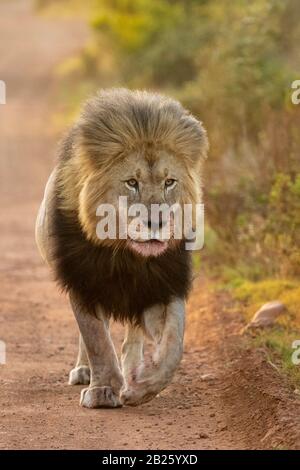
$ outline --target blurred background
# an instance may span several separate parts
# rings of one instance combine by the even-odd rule
[[[228,448],[265,446],[269,430],[279,435],[277,416],[285,416],[281,427],[286,439],[276,438],[275,447],[294,439],[286,418],[290,413],[300,427],[295,401],[300,393],[300,367],[292,362],[293,342],[300,339],[300,107],[292,102],[292,83],[300,78],[300,0],[121,0],[0,0],[0,76],[7,88],[6,105],[0,105],[0,337],[7,345],[7,366],[0,367],[1,392],[0,415],[6,431],[0,434],[0,448],[97,448],[99,441],[104,448],[127,448],[130,441],[137,448],[179,448]],[[66,387],[66,378],[75,358],[78,332],[66,299],[58,290],[47,267],[42,264],[34,242],[34,222],[45,184],[55,160],[55,145],[79,112],[81,103],[98,89],[115,86],[156,90],[180,100],[207,128],[210,144],[209,157],[205,164],[204,192],[206,232],[204,249],[194,255],[196,283],[188,303],[184,360],[174,383],[162,396],[143,408],[121,410],[123,421],[115,414],[90,415],[77,408],[78,391]],[[240,331],[264,302],[279,300],[286,306],[284,313],[271,327],[240,336]],[[209,434],[209,439],[195,438],[200,428]],[[116,331],[119,345],[122,339],[121,331]],[[170,427],[170,416],[179,420]],[[128,429],[134,430],[129,442]]]
[[[210,151],[205,171],[206,244],[200,255],[195,255],[195,267],[203,269],[243,304],[247,316],[251,315],[262,302],[278,298],[288,305],[291,316],[284,323],[284,330],[272,332],[265,341],[288,358],[294,328],[298,329],[300,321],[300,105],[293,104],[291,98],[293,81],[300,78],[300,4],[298,0],[237,0],[230,2],[222,0],[89,0],[83,2],[73,0],[36,0],[36,7],[40,14],[59,17],[77,16],[85,21],[89,28],[89,34],[82,50],[61,63],[57,70],[61,85],[58,97],[62,110],[55,117],[55,125],[62,128],[75,117],[82,101],[100,87],[121,86],[157,90],[177,98],[203,122],[208,131],[210,142]]]
[[[232,2],[217,0],[89,0],[83,2],[72,0],[38,0],[35,5],[44,14],[61,15],[76,14],[85,18],[90,27],[90,36],[82,52],[61,64],[59,72],[63,82],[60,99],[67,105],[60,120],[71,120],[76,114],[81,101],[100,87],[123,86],[157,90],[177,98],[203,122],[208,131],[211,147],[206,169],[205,199],[208,224],[204,257],[208,256],[213,268],[221,268],[230,277],[239,273],[255,280],[265,276],[300,276],[300,108],[291,102],[291,83],[300,76],[300,3],[296,0],[252,0],[236,0]]]

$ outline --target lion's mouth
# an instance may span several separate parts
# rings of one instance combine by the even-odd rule
[[[146,257],[151,256],[158,256],[164,253],[168,247],[168,242],[155,239],[153,239],[146,241],[137,241],[130,239],[129,241],[128,239],[128,244],[131,249],[141,255]]]

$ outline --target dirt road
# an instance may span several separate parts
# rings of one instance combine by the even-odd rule
[[[197,449],[300,448],[300,405],[288,384],[268,363],[263,351],[251,351],[239,334],[242,324],[240,315],[224,295],[217,296],[210,291],[210,284],[200,277],[196,279],[193,293],[189,302],[185,351],[184,359],[172,385],[153,401],[140,407],[111,410],[89,410],[78,407],[80,387],[67,386],[67,377],[76,355],[77,329],[65,297],[59,294],[46,267],[42,264],[34,243],[34,220],[45,182],[52,163],[57,138],[51,129],[51,117],[55,109],[53,102],[56,84],[54,70],[58,63],[81,47],[87,34],[85,26],[76,21],[51,20],[35,16],[29,0],[0,1],[0,78],[7,82],[7,105],[0,105],[1,208],[0,283],[0,340],[5,341],[7,350],[7,363],[0,366],[0,449],[72,449]],[[119,345],[122,331],[118,326],[114,332]]]

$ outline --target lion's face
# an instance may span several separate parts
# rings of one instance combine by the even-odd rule
[[[133,92],[121,89],[102,92],[86,104],[75,130],[74,157],[65,163],[66,176],[62,178],[66,187],[71,207],[78,212],[81,225],[86,236],[96,244],[111,246],[115,249],[130,249],[145,256],[162,254],[170,244],[179,242],[178,232],[174,238],[174,217],[169,217],[170,234],[168,238],[163,230],[166,219],[157,215],[154,221],[151,205],[164,204],[168,206],[190,204],[194,205],[201,201],[201,166],[207,152],[208,145],[206,133],[201,124],[176,101],[159,95],[145,92]],[[141,213],[141,222],[133,237],[131,229],[124,234],[124,224],[128,227],[139,214],[131,212],[137,203],[147,210],[149,214]],[[116,219],[116,231],[110,222],[112,218]],[[104,237],[105,221],[108,226]],[[128,207],[123,206],[125,198]]]
[[[147,147],[130,153],[110,167],[105,169],[105,173],[101,170],[95,172],[86,180],[80,195],[80,216],[82,225],[88,237],[98,244],[113,246],[117,248],[128,248],[144,256],[157,256],[163,253],[170,244],[178,243],[178,236],[174,240],[173,213],[166,213],[166,217],[152,209],[155,205],[166,209],[176,205],[182,207],[186,204],[194,204],[200,201],[201,195],[199,180],[199,168],[188,165],[166,150],[162,149],[156,149],[152,146]],[[127,233],[120,236],[120,221],[127,224]],[[98,230],[99,226],[105,229],[105,237],[101,236]],[[106,225],[116,222],[116,231]],[[140,224],[133,224],[138,215]],[[130,228],[135,227],[134,236],[130,232]],[[123,203],[126,199],[126,212]],[[115,210],[110,212],[109,205]],[[168,231],[165,224],[169,224]]]

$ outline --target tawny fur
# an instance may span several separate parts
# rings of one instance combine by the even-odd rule
[[[80,117],[63,140],[58,153],[58,161],[47,188],[37,221],[36,236],[43,258],[49,263],[59,284],[70,294],[71,302],[82,336],[77,364],[70,376],[70,383],[86,383],[90,379],[90,387],[82,392],[81,404],[88,407],[117,406],[121,403],[138,404],[153,398],[170,380],[181,358],[184,326],[184,303],[191,284],[190,254],[184,249],[184,239],[176,243],[171,240],[165,252],[161,256],[144,258],[128,248],[127,240],[101,240],[96,236],[97,206],[102,203],[117,205],[119,196],[128,196],[129,204],[138,202],[148,206],[152,203],[185,204],[202,202],[201,168],[208,149],[206,133],[199,121],[185,110],[178,102],[154,93],[115,89],[101,92],[85,104]],[[122,360],[124,384],[119,398],[118,391],[122,386],[122,378],[107,324],[110,315],[128,324],[127,338],[124,343]],[[141,359],[143,331],[155,342],[154,369],[146,370],[136,364]],[[140,191],[135,196],[125,188],[124,181],[133,177],[140,181]],[[174,178],[179,182],[171,193],[163,190],[165,178]]]
[[[61,187],[64,208],[68,210],[78,210],[81,223],[88,237],[97,243],[95,227],[96,220],[95,216],[96,206],[101,202],[107,202],[107,193],[122,174],[130,156],[134,155],[146,157],[142,165],[146,165],[147,160],[163,162],[170,157],[180,165],[183,189],[180,200],[181,203],[201,203],[201,166],[207,154],[208,144],[206,133],[200,122],[189,113],[176,101],[158,94],[139,91],[132,92],[123,88],[99,92],[97,96],[89,100],[84,107],[80,118],[72,130],[70,136],[71,140],[69,152],[64,151],[60,162],[57,183]],[[73,158],[67,158],[70,153]]]

